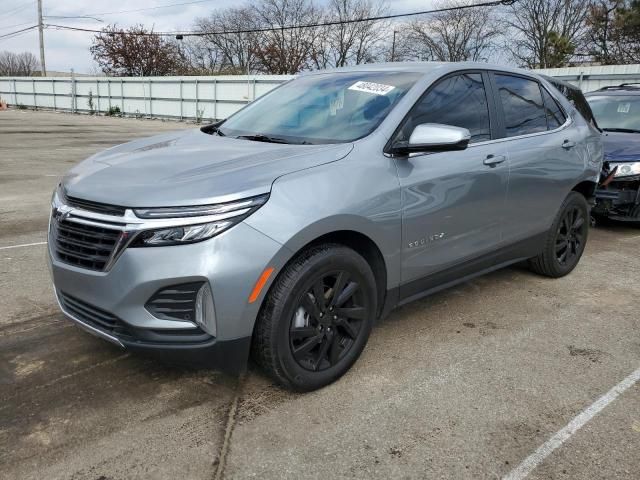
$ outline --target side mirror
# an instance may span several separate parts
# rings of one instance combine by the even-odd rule
[[[394,143],[391,148],[391,154],[408,155],[409,153],[426,152],[436,152],[462,150],[467,148],[471,138],[471,135],[468,129],[447,125],[430,123],[417,125],[414,129],[408,141],[398,142]]]

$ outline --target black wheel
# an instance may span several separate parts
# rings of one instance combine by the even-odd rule
[[[587,241],[590,221],[588,204],[585,198],[579,193],[571,192],[564,202],[547,236],[543,251],[537,256],[530,260],[530,266],[536,273],[555,278],[564,276],[571,272],[577,265],[584,251]]]
[[[335,244],[324,244],[305,251],[284,269],[271,289],[259,316],[254,332],[252,348],[253,357],[268,373],[283,385],[299,390],[313,390],[329,384],[344,374],[359,357],[367,341],[376,313],[377,304],[375,279],[368,263],[358,254],[349,248]]]

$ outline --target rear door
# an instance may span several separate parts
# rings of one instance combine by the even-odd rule
[[[402,233],[402,277],[401,298],[407,298],[446,281],[444,273],[469,262],[496,248],[500,242],[509,171],[503,142],[494,142],[495,105],[489,101],[488,74],[479,71],[458,72],[436,82],[415,105],[396,133],[394,140],[406,140],[417,124],[436,123],[468,128],[472,136],[469,147],[463,151],[420,154],[395,159],[401,185],[403,206]]]
[[[578,151],[582,148],[579,131],[571,126],[571,122],[557,101],[536,79],[519,75],[493,72],[492,81],[501,117],[500,129],[509,158],[510,166],[509,184],[503,231],[504,242],[508,244],[542,235],[548,230],[564,199],[584,170],[584,161]]]

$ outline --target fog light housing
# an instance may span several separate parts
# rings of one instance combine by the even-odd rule
[[[205,282],[198,291],[195,304],[195,323],[208,333],[215,337],[216,335],[216,318],[212,292],[208,282]]]
[[[208,281],[201,281],[168,286],[160,289],[149,299],[145,305],[146,310],[152,315],[158,319],[175,321],[188,322],[195,324],[209,335],[216,336],[216,318],[212,292]]]

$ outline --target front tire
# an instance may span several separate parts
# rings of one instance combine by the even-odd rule
[[[254,358],[270,376],[283,385],[297,390],[310,391],[331,383],[343,375],[359,357],[366,344],[377,310],[376,284],[372,271],[366,260],[353,250],[338,244],[323,244],[304,251],[282,271],[269,293],[258,318],[253,338],[252,353]]]
[[[547,235],[543,251],[535,257],[529,260],[530,267],[535,273],[554,278],[563,277],[571,272],[579,262],[585,248],[588,236],[589,226],[589,206],[584,196],[577,192],[571,192],[564,201]]]

